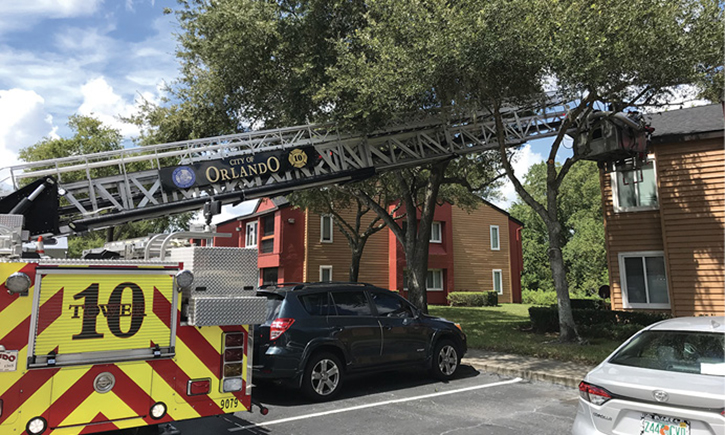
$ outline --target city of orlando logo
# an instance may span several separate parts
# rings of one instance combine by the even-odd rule
[[[300,149],[294,149],[289,153],[288,158],[290,164],[295,168],[300,168],[304,167],[307,163],[308,158],[306,153]]]
[[[175,185],[180,188],[186,188],[190,187],[194,184],[196,180],[196,176],[192,168],[185,166],[180,166],[173,171],[172,175],[172,179]]]

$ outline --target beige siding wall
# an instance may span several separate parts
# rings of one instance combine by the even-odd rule
[[[725,217],[725,158],[721,139],[705,141],[654,145],[654,150],[657,174],[659,210],[621,213],[614,213],[610,174],[602,174],[601,182],[602,186],[608,260],[613,309],[623,308],[618,256],[620,252],[663,251],[665,255],[672,312],[678,316],[706,314],[723,314],[725,310],[725,275],[724,271]]]
[[[346,237],[334,226],[333,243],[321,243],[321,215],[307,211],[306,228],[307,235],[306,239],[307,247],[305,266],[305,281],[318,281],[320,277],[320,266],[332,266],[332,280],[337,281],[349,281],[349,271],[352,255]],[[388,248],[387,229],[383,229],[369,238],[364,250],[359,273],[358,281],[365,282],[385,288],[388,288]],[[346,210],[339,213],[349,222],[354,222],[355,214],[353,210]],[[375,216],[370,212],[363,219],[364,229]]]
[[[672,301],[673,315],[725,314],[725,257],[724,253],[725,235],[725,155],[721,138],[685,145],[678,143],[659,145],[655,148],[658,177],[658,186],[663,237],[668,263],[668,279]]]
[[[456,206],[452,207],[452,217],[455,291],[493,291],[493,269],[502,269],[503,295],[499,295],[499,302],[506,303],[512,302],[511,285],[511,277],[508,223],[508,217],[499,211],[485,204],[481,204],[477,209],[470,214]],[[500,237],[500,251],[491,250],[490,225],[498,225]]]

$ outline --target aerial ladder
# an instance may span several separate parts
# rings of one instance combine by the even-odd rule
[[[174,236],[160,237],[142,244],[118,248],[133,253],[126,259],[74,259],[28,258],[21,243],[39,236],[72,234],[112,227],[118,224],[206,208],[208,218],[223,204],[279,195],[301,189],[360,180],[377,174],[499,148],[492,114],[481,112],[461,116],[428,115],[399,122],[392,120],[384,128],[369,134],[344,133],[333,124],[315,124],[130,148],[22,164],[6,168],[14,191],[0,200],[0,366],[0,433],[86,433],[167,423],[182,419],[251,410],[255,404],[265,413],[266,409],[251,398],[252,325],[266,320],[266,300],[244,288],[241,264],[256,264],[256,254],[233,248],[194,247],[167,249]],[[557,134],[568,112],[567,104],[553,100],[536,108],[508,108],[502,111],[506,147]],[[613,151],[605,146],[605,153],[634,152],[640,142],[625,140],[601,121],[611,116],[597,115],[586,129],[600,131],[594,136],[616,142]],[[626,117],[612,122],[634,130],[639,124]],[[186,233],[175,237],[206,237],[209,233]]]

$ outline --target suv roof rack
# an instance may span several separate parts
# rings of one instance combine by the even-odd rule
[[[285,287],[292,287],[291,290],[300,290],[308,288],[335,286],[375,287],[371,284],[362,282],[340,281],[326,281],[324,282],[290,282],[267,284],[258,287],[258,290],[277,289]]]

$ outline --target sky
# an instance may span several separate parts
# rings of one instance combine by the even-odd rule
[[[177,78],[179,65],[175,56],[176,42],[175,35],[180,31],[173,14],[163,15],[164,8],[176,8],[176,0],[1,0],[0,5],[0,168],[20,163],[17,158],[18,151],[45,138],[69,137],[71,133],[67,125],[68,118],[73,114],[92,115],[108,126],[117,129],[129,140],[140,134],[136,126],[122,122],[119,117],[134,114],[143,100],[157,102],[163,95],[165,85]],[[542,160],[546,148],[534,144],[523,147],[514,166],[518,175],[525,174],[530,165]],[[226,207],[222,215],[215,218],[215,222],[250,212],[254,203],[246,203],[234,209]],[[509,183],[502,191],[505,200],[493,202],[506,209],[517,196]],[[0,183],[10,174],[0,170]]]

